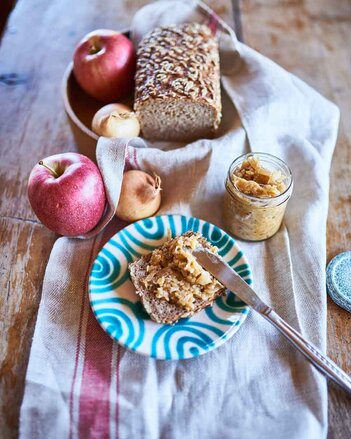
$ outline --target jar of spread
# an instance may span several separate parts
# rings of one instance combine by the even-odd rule
[[[223,219],[226,229],[232,234],[245,240],[257,241],[269,238],[277,232],[282,222],[287,203],[291,195],[293,187],[293,179],[289,167],[280,159],[268,153],[250,153],[241,156],[234,160],[230,166],[225,184],[226,190],[224,201]]]

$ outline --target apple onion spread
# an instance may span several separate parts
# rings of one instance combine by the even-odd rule
[[[232,176],[235,186],[241,193],[260,198],[274,197],[280,195],[286,188],[283,175],[279,170],[272,172],[262,167],[259,159],[254,156],[250,156],[233,172]]]
[[[224,221],[227,229],[233,234],[243,239],[254,241],[266,239],[274,235],[280,227],[288,200],[292,190],[292,180],[289,168],[279,159],[269,154],[257,153],[240,157],[232,163],[228,173],[224,206]],[[262,160],[266,165],[261,165]]]
[[[214,253],[218,252],[217,248],[207,243],[204,237],[197,233],[189,235],[183,235],[172,239],[159,248],[153,251],[147,269],[147,273],[146,277],[142,279],[143,287],[153,289],[156,297],[164,299],[179,306],[191,311],[195,308],[195,302],[197,298],[204,301],[211,301],[218,294],[219,290],[223,289],[223,285],[199,264],[191,252],[198,246],[208,246],[209,250]]]

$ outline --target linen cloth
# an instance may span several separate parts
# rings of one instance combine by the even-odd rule
[[[327,431],[327,389],[325,379],[267,322],[252,311],[235,336],[219,348],[195,359],[180,361],[159,361],[130,352],[112,341],[98,325],[89,307],[87,292],[89,269],[99,249],[124,224],[114,218],[99,234],[85,240],[59,238],[54,245],[47,268],[26,378],[26,384],[20,419],[21,438],[201,438],[290,438],[324,438]],[[174,148],[145,147],[141,139],[98,140],[97,158],[112,206],[117,203],[125,156],[125,169],[136,168],[157,172],[163,180],[163,201],[160,213],[188,214],[207,220],[223,227],[221,215],[225,176],[231,161],[248,150],[269,152],[285,160],[291,168],[296,183],[287,210],[284,223],[274,238],[258,243],[238,242],[248,258],[252,269],[256,290],[278,313],[312,342],[324,350],[326,346],[326,297],[325,290],[326,226],[330,162],[336,139],[339,113],[336,107],[300,80],[247,46],[238,42],[233,31],[200,2],[178,0],[158,2],[145,7],[136,14],[132,24],[132,36],[137,43],[148,30],[158,25],[194,21],[205,22],[217,31],[220,47],[224,110],[224,118],[219,136],[214,140],[202,139],[184,147]]]

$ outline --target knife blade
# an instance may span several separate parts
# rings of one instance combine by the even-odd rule
[[[260,313],[266,312],[269,306],[263,302],[251,287],[217,254],[212,253],[205,249],[199,247],[193,251],[193,254],[201,265],[217,279],[228,289],[232,292],[248,305]]]
[[[334,362],[319,349],[307,340],[296,330],[292,327],[269,306],[263,302],[251,287],[217,254],[212,253],[202,248],[198,248],[193,251],[193,254],[201,265],[227,288],[240,298],[244,302],[264,317],[268,321],[296,348],[321,372],[326,376],[333,380],[351,394],[351,378]]]

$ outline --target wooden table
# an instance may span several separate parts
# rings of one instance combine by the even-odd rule
[[[119,29],[125,27],[136,10],[146,0],[88,0],[77,2],[66,0],[18,0],[4,31],[0,53],[0,146],[0,186],[1,190],[0,213],[0,292],[0,438],[17,437],[19,409],[23,394],[24,379],[41,292],[43,277],[50,251],[56,236],[39,223],[30,208],[26,193],[27,180],[31,169],[37,160],[49,155],[74,149],[73,139],[66,120],[60,95],[60,82],[66,66],[71,58],[74,45],[88,31],[102,27]],[[340,106],[342,116],[339,136],[332,166],[328,234],[328,260],[341,251],[351,250],[351,56],[351,1],[339,0],[337,7],[332,7],[328,0],[251,0],[240,3],[235,0],[207,0],[217,13],[233,23],[239,37],[247,43],[300,77]],[[351,315],[328,301],[328,354],[349,373],[351,373]],[[330,439],[351,437],[351,398],[330,384],[329,401]],[[10,5],[13,0],[7,0],[5,5]]]

